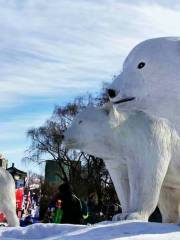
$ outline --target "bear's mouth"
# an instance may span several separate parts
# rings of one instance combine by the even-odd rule
[[[116,101],[113,101],[113,104],[117,104],[131,101],[135,100],[135,97],[126,97],[128,98],[124,98]]]

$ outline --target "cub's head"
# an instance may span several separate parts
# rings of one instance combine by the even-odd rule
[[[108,110],[104,108],[102,108],[88,107],[88,108],[77,114],[77,115],[74,119],[70,127],[65,131],[64,136],[63,142],[67,148],[79,149],[88,153],[92,153],[92,149],[96,148],[98,144],[106,139],[109,130],[108,115]]]

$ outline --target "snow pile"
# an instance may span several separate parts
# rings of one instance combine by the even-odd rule
[[[141,240],[170,240],[168,239],[176,240],[180,240],[180,226],[173,224],[169,224],[151,223],[135,221],[123,221],[121,222],[102,222],[94,225],[88,226],[81,225],[59,224],[60,225],[52,224],[36,224],[23,228],[20,227],[16,228],[0,228],[0,240],[15,240],[17,239],[24,240],[32,239],[31,240],[93,240]]]

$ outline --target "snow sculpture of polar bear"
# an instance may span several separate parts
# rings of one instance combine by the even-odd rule
[[[16,206],[15,187],[15,183],[10,173],[4,169],[0,167],[0,213],[1,211],[4,215],[5,214],[8,224],[8,226],[15,227],[15,226],[19,226],[19,221],[16,212]]]
[[[64,138],[64,144],[70,148],[79,149],[88,153],[104,159],[107,168],[110,174],[122,206],[122,214],[115,216],[115,220],[134,219],[148,220],[148,218],[155,208],[158,202],[160,210],[162,214],[163,222],[177,222],[179,214],[180,194],[180,178],[177,177],[180,175],[180,139],[175,131],[164,119],[156,119],[141,111],[128,112],[120,111],[118,112],[111,107],[107,109],[101,108],[95,108],[91,107],[86,109],[78,114],[75,118],[72,124],[65,133]]]
[[[136,46],[129,54],[124,62],[122,71],[109,87],[108,94],[109,92],[110,99],[114,104],[117,109],[130,111],[135,110],[141,110],[154,116],[166,118],[170,121],[180,134],[180,38],[165,37],[147,40]]]

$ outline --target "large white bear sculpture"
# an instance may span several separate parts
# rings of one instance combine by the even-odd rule
[[[180,135],[180,38],[166,37],[158,38],[147,40],[141,43],[134,48],[127,57],[124,62],[122,71],[109,87],[108,94],[109,92],[110,100],[114,103],[114,107],[128,111],[137,110],[141,110],[154,116],[168,119],[178,132]]]
[[[0,168],[0,213],[1,211],[4,215],[5,214],[8,224],[8,226],[12,227],[16,227],[19,226],[19,221],[16,212],[16,206],[15,187],[15,183],[10,173],[1,167]]]
[[[180,194],[180,178],[177,177],[180,175],[180,139],[175,131],[166,120],[155,118],[141,111],[135,111],[131,112],[123,111],[116,111],[111,106],[107,108],[96,108],[90,107],[79,113],[75,118],[72,124],[67,130],[64,135],[64,143],[67,147],[72,148],[79,149],[88,153],[104,159],[107,168],[110,174],[122,206],[122,214],[115,216],[115,220],[134,219],[148,220],[148,218],[158,204],[162,214],[163,222],[177,222],[179,214]]]

